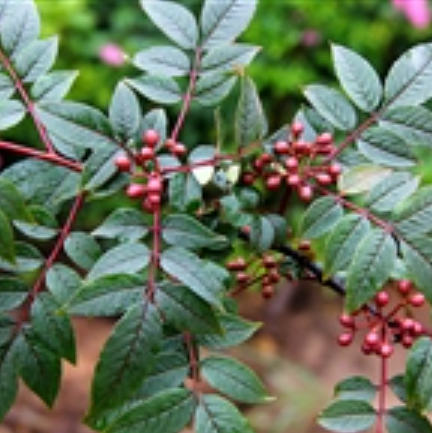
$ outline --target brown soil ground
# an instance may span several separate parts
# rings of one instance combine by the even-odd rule
[[[289,287],[280,290],[274,298],[264,304],[258,295],[250,295],[242,302],[245,313],[250,318],[266,323],[254,339],[242,348],[236,349],[235,355],[250,364],[264,379],[276,401],[259,407],[245,408],[259,433],[321,433],[325,431],[316,426],[314,420],[318,412],[330,400],[334,383],[348,376],[361,374],[376,379],[378,372],[377,358],[362,356],[357,346],[341,349],[336,343],[339,327],[337,317],[341,310],[341,301],[327,292],[306,285],[298,288]],[[112,327],[112,322],[104,320],[77,319],[74,323],[76,331],[79,356],[77,366],[65,364],[63,383],[59,398],[52,409],[48,409],[33,395],[24,388],[20,391],[18,400],[0,427],[0,433],[90,433],[89,429],[82,425],[81,420],[86,409],[92,373],[100,350]],[[400,349],[392,359],[392,369],[395,373],[403,369],[404,353]]]

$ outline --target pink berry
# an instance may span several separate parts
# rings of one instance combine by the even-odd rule
[[[388,293],[385,291],[379,291],[375,296],[375,301],[378,307],[382,307],[386,306],[389,302],[390,301],[390,297]]]
[[[141,184],[131,183],[127,188],[126,193],[128,197],[133,199],[142,197],[146,194],[146,189],[145,185]]]
[[[152,177],[154,178],[150,178],[146,186],[146,191],[150,194],[160,194],[162,191],[162,182],[160,178],[158,177]]]
[[[332,134],[331,134],[327,132],[320,134],[316,139],[315,141],[318,146],[328,146],[332,144],[333,142],[333,138]]]
[[[297,170],[299,166],[299,160],[295,157],[288,157],[285,162],[285,166],[289,171],[293,172],[297,171]]]
[[[140,155],[143,161],[146,161],[154,159],[155,155],[153,148],[149,147],[143,147],[140,152]]]
[[[330,175],[335,178],[339,177],[342,172],[342,168],[339,164],[335,163],[332,163],[328,168],[327,170]]]
[[[394,352],[394,348],[391,344],[387,343],[383,343],[380,348],[379,353],[382,356],[380,357],[386,358],[390,357],[393,353]]]
[[[145,145],[152,148],[156,147],[158,143],[160,138],[159,134],[156,130],[152,129],[148,129],[143,133],[142,140]]]
[[[123,154],[119,155],[115,158],[114,163],[118,169],[119,171],[126,172],[130,171],[132,165],[131,161],[127,155]]]
[[[275,143],[274,148],[275,152],[281,154],[288,154],[290,150],[290,148],[289,144],[285,141],[279,141]]]
[[[378,332],[374,331],[370,331],[366,336],[365,338],[365,342],[371,347],[377,347],[377,345],[381,342],[381,338]]]
[[[275,190],[279,188],[281,184],[282,179],[280,175],[275,174],[268,177],[266,181],[266,187],[270,190]]]
[[[351,315],[344,313],[339,318],[339,323],[344,327],[353,329],[355,326],[355,321],[353,317]]]
[[[319,184],[324,185],[329,185],[333,183],[333,179],[332,178],[329,174],[325,173],[318,173],[315,177],[315,178]]]
[[[306,201],[310,201],[313,197],[313,190],[311,186],[307,185],[304,185],[299,188],[299,196],[301,200]]]
[[[415,293],[411,295],[410,295],[408,299],[408,302],[414,307],[419,307],[423,306],[426,300],[425,297],[422,293]]]
[[[399,292],[403,295],[405,295],[409,293],[414,287],[414,284],[409,280],[399,280],[397,283],[397,288]]]
[[[341,346],[349,346],[352,342],[354,338],[354,337],[353,333],[349,332],[344,332],[346,333],[342,333],[338,338],[338,344]]]
[[[186,154],[187,153],[187,149],[185,145],[181,143],[176,143],[170,150],[173,155],[178,156],[182,156]]]
[[[291,125],[291,132],[295,137],[299,137],[304,131],[304,126],[301,122],[297,121],[294,121]]]
[[[291,174],[293,175],[289,175],[286,180],[287,184],[293,187],[296,187],[300,185],[301,181],[301,179],[299,175],[297,174]]]

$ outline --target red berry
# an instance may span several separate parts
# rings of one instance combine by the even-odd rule
[[[263,153],[260,157],[260,159],[264,165],[265,165],[271,162],[273,159],[272,155],[271,155],[267,153]]]
[[[146,146],[153,148],[158,144],[160,138],[159,134],[156,130],[152,129],[148,129],[143,133],[142,140]]]
[[[227,263],[227,267],[229,270],[236,271],[247,269],[246,268],[247,265],[245,260],[241,257],[238,258],[233,260],[232,260]]]
[[[161,204],[161,197],[159,194],[155,193],[150,193],[147,198],[148,201],[153,207],[154,208]]]
[[[299,196],[301,200],[306,201],[310,201],[313,197],[313,191],[312,187],[308,185],[304,185],[299,188]]]
[[[272,269],[268,274],[268,276],[269,282],[273,283],[277,283],[279,282],[281,278],[279,273],[276,269]]]
[[[145,185],[132,183],[127,188],[126,193],[128,197],[133,199],[142,197],[146,194],[146,189]]]
[[[388,292],[384,291],[379,291],[375,296],[375,301],[377,306],[379,307],[383,307],[387,305],[389,303],[390,299]]]
[[[397,283],[397,288],[399,292],[403,295],[405,295],[409,293],[414,287],[414,284],[409,280],[399,280]]]
[[[411,295],[410,295],[408,299],[408,302],[414,307],[419,307],[423,306],[426,300],[425,296],[421,293],[415,293]]]
[[[304,131],[304,126],[301,122],[297,121],[294,121],[291,125],[291,132],[295,137],[299,137]]]
[[[414,338],[412,336],[408,335],[404,335],[402,338],[402,344],[405,348],[409,349],[412,345],[414,341]]]
[[[386,358],[390,357],[393,353],[394,352],[394,348],[391,344],[387,343],[383,343],[380,348],[379,351],[379,355],[380,353],[381,357]]]
[[[132,165],[131,161],[127,155],[123,154],[119,155],[115,158],[114,163],[118,169],[119,171],[126,172],[130,171]]]
[[[143,147],[140,152],[141,159],[144,161],[146,161],[154,159],[155,154],[153,148],[149,147]]]
[[[414,329],[415,323],[416,322],[412,319],[410,318],[406,318],[402,320],[401,325],[401,329],[408,332]]]
[[[170,138],[165,141],[164,146],[169,150],[170,150],[177,144],[175,140],[171,138]]]
[[[280,175],[276,174],[274,174],[267,178],[266,183],[266,187],[270,190],[275,190],[279,188],[281,184],[282,179]]]
[[[417,337],[423,334],[424,332],[424,328],[422,324],[418,322],[415,321],[415,322],[412,329],[412,333]]]
[[[252,185],[255,181],[256,180],[255,175],[251,172],[244,172],[242,175],[242,180],[245,185]]]
[[[293,172],[297,171],[297,170],[299,166],[299,162],[297,158],[295,157],[288,157],[285,162],[285,166],[289,171]]]
[[[351,329],[355,328],[355,319],[350,315],[345,313],[340,316],[339,317],[339,323],[343,326],[347,328],[351,328]]]
[[[354,338],[354,337],[353,333],[349,332],[344,332],[346,333],[342,333],[338,338],[338,342],[340,346],[349,346],[352,342]]]
[[[148,197],[143,201],[142,206],[142,208],[146,211],[150,213],[153,213],[155,210],[155,206],[149,201]]]
[[[291,174],[286,178],[286,182],[289,186],[296,187],[300,185],[301,183],[301,177],[297,174]]]
[[[243,272],[238,272],[236,276],[236,281],[241,284],[247,283],[250,279],[250,277],[247,273]]]
[[[333,183],[333,179],[332,178],[329,174],[325,173],[318,173],[315,177],[315,178],[319,184],[324,185],[329,185]]]
[[[182,156],[186,154],[187,153],[187,149],[185,145],[181,143],[176,143],[170,150],[173,155],[178,156]]]
[[[273,285],[269,284],[267,284],[263,286],[261,290],[261,295],[262,293],[263,298],[267,299],[271,298],[274,294],[274,289]]]
[[[276,259],[271,255],[266,255],[262,260],[263,266],[269,269],[269,268],[273,268],[276,267],[277,263]]]
[[[307,142],[302,141],[298,141],[293,143],[294,150],[299,154],[308,155],[310,154],[311,147],[309,143]]]
[[[281,154],[288,154],[290,150],[290,145],[285,141],[279,141],[275,143],[274,148],[275,152]]]
[[[146,191],[150,194],[160,194],[162,191],[162,182],[160,178],[158,177],[154,177],[150,178],[146,186]]]
[[[342,172],[342,168],[339,164],[335,163],[333,163],[327,168],[327,172],[334,178],[338,178],[339,176]]]
[[[332,134],[331,134],[327,132],[320,134],[316,139],[315,141],[318,146],[328,146],[332,144],[333,142],[333,138]]]
[[[366,335],[365,340],[366,344],[371,347],[377,347],[381,341],[381,338],[378,332],[377,332],[373,330]]]

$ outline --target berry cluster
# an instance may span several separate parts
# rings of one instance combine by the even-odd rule
[[[131,181],[126,190],[127,196],[132,199],[141,199],[143,208],[150,213],[155,212],[160,206],[162,200],[163,188],[163,179],[158,166],[157,159],[157,147],[160,141],[160,136],[158,132],[152,129],[147,129],[142,136],[142,141],[143,145],[138,152],[123,153],[115,158],[114,163],[119,171],[126,172],[131,174]],[[175,156],[180,157],[187,153],[187,149],[182,143],[178,143],[172,139],[165,140],[164,147],[170,153]]]
[[[226,266],[228,270],[234,273],[237,286],[237,290],[242,290],[256,283],[259,283],[262,296],[266,299],[271,298],[275,292],[275,286],[282,278],[278,269],[279,264],[277,259],[272,255],[266,254],[255,263],[248,262],[241,256],[228,262]]]
[[[277,190],[284,184],[295,190],[300,198],[305,201],[310,201],[314,194],[314,188],[318,185],[327,186],[335,183],[342,171],[341,166],[333,162],[326,162],[324,158],[334,153],[335,149],[332,135],[328,132],[318,135],[312,143],[302,139],[304,128],[303,124],[295,122],[291,125],[289,135],[286,140],[281,140],[274,142],[269,152],[261,154],[253,161],[251,170],[243,173],[242,181],[246,184],[252,184],[259,178],[263,179],[267,190]]]
[[[395,344],[400,344],[406,348],[410,348],[416,339],[426,333],[423,325],[412,317],[412,308],[419,308],[425,304],[425,296],[421,293],[416,291],[412,282],[408,280],[398,280],[395,285],[399,300],[393,304],[389,290],[383,290],[377,293],[374,298],[374,307],[368,306],[353,314],[342,314],[339,318],[339,322],[346,329],[339,336],[338,341],[341,346],[349,346],[354,340],[356,333],[363,331],[361,350],[366,355],[375,354],[384,358],[388,358],[393,354]],[[361,314],[362,319],[358,318]]]

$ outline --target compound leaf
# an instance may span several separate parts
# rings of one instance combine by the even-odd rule
[[[385,416],[385,421],[386,427],[389,433],[416,433],[420,432],[425,433],[432,433],[432,427],[428,419],[417,412],[418,411],[411,410],[405,407],[395,407],[388,410]]]
[[[145,75],[140,77],[126,80],[126,83],[132,87],[141,94],[152,101],[162,104],[175,104],[181,101],[182,97],[182,92],[177,82],[170,77],[165,76]]]

